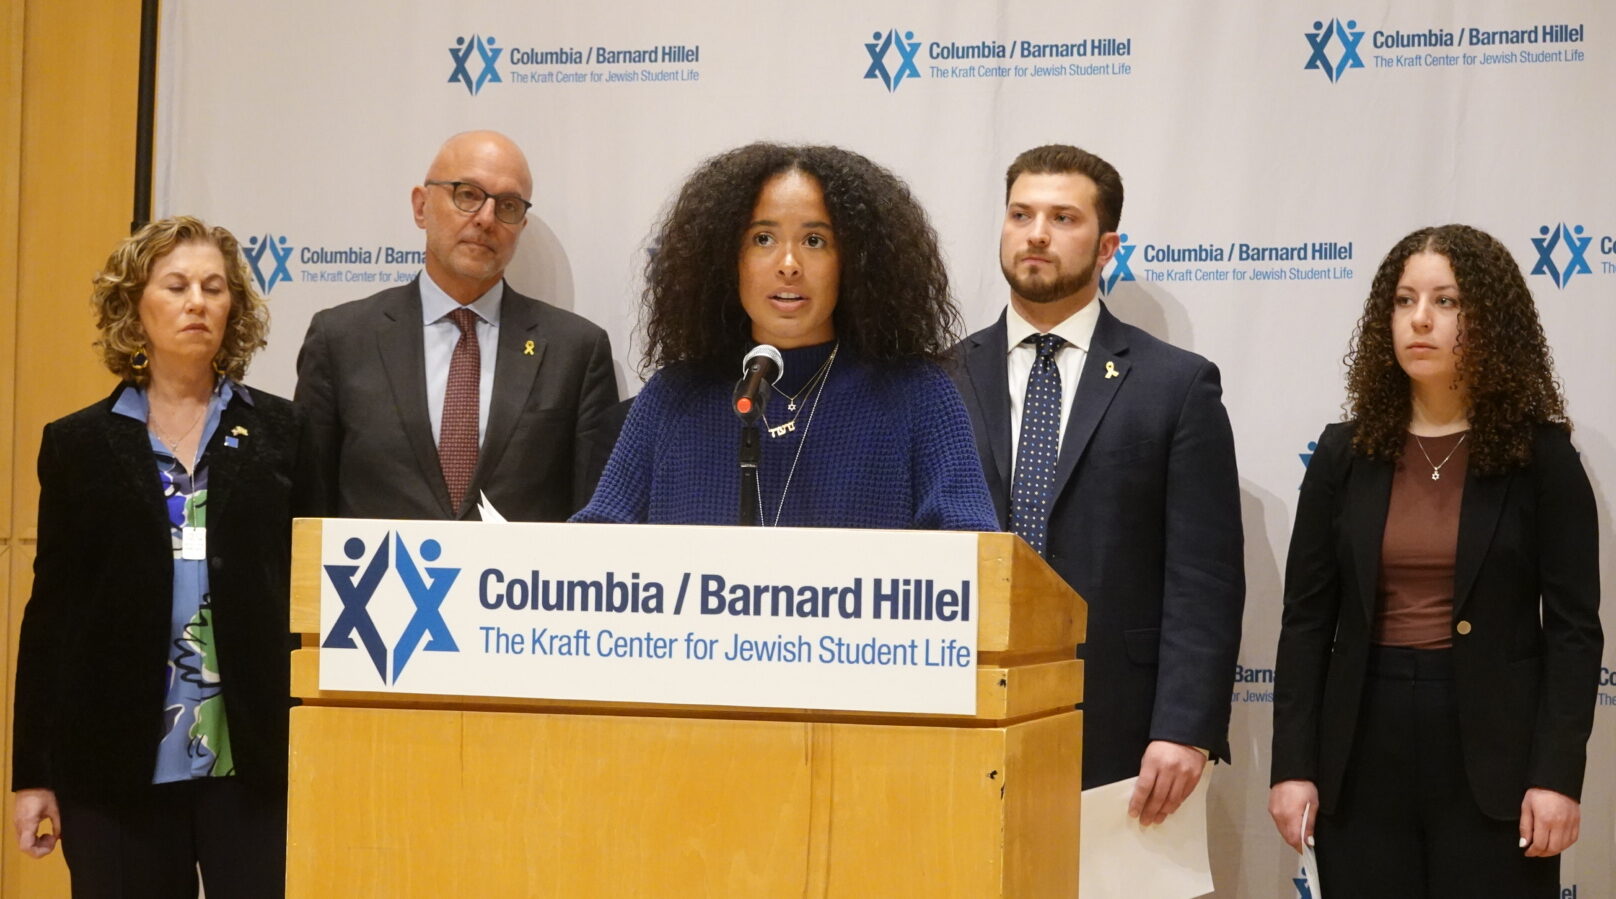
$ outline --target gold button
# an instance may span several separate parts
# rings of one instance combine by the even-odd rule
[[[1466,635],[1470,634],[1472,630],[1472,626],[1470,622],[1466,620],[1462,620],[1457,623],[1456,630],[1459,635]]]

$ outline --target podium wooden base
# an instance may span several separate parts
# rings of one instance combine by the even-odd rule
[[[1073,711],[1002,726],[923,726],[607,715],[306,706],[293,710],[287,884],[289,896],[778,897],[1070,897],[1076,894],[1082,713]]]

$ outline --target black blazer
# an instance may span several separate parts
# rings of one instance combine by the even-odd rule
[[[1245,589],[1240,501],[1233,441],[1216,367],[1204,358],[1172,346],[1118,320],[1103,305],[1061,444],[1046,548],[1049,564],[1088,602],[1088,638],[1077,654],[1085,660],[1083,786],[1087,788],[1137,775],[1146,744],[1158,739],[1199,746],[1227,762],[1230,697],[1240,636]],[[954,374],[972,419],[979,454],[1001,527],[1008,529],[1008,500],[1012,467],[1005,317],[967,338],[956,348],[962,359]]]
[[[151,784],[163,725],[173,574],[170,524],[147,432],[141,423],[111,411],[122,384],[111,397],[45,426],[39,459],[40,505],[34,582],[21,627],[16,681],[12,789],[45,788],[80,798],[107,798]],[[225,708],[238,775],[247,783],[283,791],[286,777],[289,648],[288,577],[300,424],[289,401],[253,389],[251,405],[238,397],[227,406],[206,449],[209,460],[208,533],[209,578]],[[223,442],[239,427],[235,448]]]
[[[1541,425],[1535,433],[1532,463],[1508,474],[1489,476],[1467,473],[1461,502],[1455,574],[1453,650],[1463,764],[1477,804],[1489,817],[1516,821],[1525,789],[1536,786],[1577,798],[1581,791],[1603,643],[1599,616],[1598,528],[1593,492],[1566,431]],[[1333,811],[1349,766],[1375,612],[1380,555],[1394,466],[1353,453],[1351,422],[1326,427],[1305,474],[1287,561],[1283,619],[1276,664],[1272,780],[1315,780],[1323,813]]]
[[[589,500],[589,462],[600,453],[600,416],[618,400],[609,339],[603,330],[578,315],[521,295],[507,285],[503,297],[489,417],[475,473],[460,508],[453,508],[443,479],[427,401],[421,300],[418,280],[316,313],[299,354],[295,401],[304,412],[312,434],[323,516],[412,519],[473,519],[481,491],[509,521],[563,521]]]

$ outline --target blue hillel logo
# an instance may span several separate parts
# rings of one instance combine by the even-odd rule
[[[1365,33],[1358,29],[1356,20],[1348,20],[1343,24],[1340,20],[1332,18],[1327,24],[1320,20],[1313,23],[1313,31],[1305,34],[1312,51],[1304,70],[1321,70],[1332,83],[1336,82],[1347,69],[1365,67],[1358,49]],[[1331,61],[1332,45],[1337,48],[1335,62]]]
[[[1584,235],[1584,225],[1569,226],[1562,222],[1552,227],[1546,225],[1539,228],[1540,237],[1533,238],[1532,242],[1538,253],[1538,258],[1530,273],[1534,275],[1545,274],[1560,288],[1565,288],[1575,274],[1593,274],[1586,255],[1593,239],[1591,235]],[[1563,266],[1559,261],[1560,257],[1565,259]]]
[[[1302,873],[1292,879],[1292,881],[1297,891],[1297,899],[1313,899],[1313,895],[1305,876],[1305,867]]]
[[[1129,240],[1129,236],[1124,233],[1119,235],[1119,246],[1110,263],[1102,274],[1100,289],[1101,295],[1109,295],[1119,282],[1132,282],[1136,280],[1131,268],[1131,258],[1137,246]]]
[[[874,32],[870,43],[864,45],[872,61],[864,75],[864,79],[879,79],[890,92],[895,92],[905,78],[920,78],[916,60],[921,44],[914,39],[914,31],[906,31],[901,34],[894,28],[885,33]],[[896,50],[896,70],[889,68],[888,62]]]
[[[442,616],[442,605],[461,568],[427,567],[422,574],[401,535],[385,534],[361,575],[359,564],[323,566],[341,602],[342,609],[321,647],[328,649],[356,649],[355,636],[369,656],[383,683],[396,684],[402,671],[417,648],[435,652],[459,652],[458,647]],[[369,603],[389,570],[395,570],[416,609],[393,647],[390,674],[387,647],[370,614]],[[356,563],[368,552],[364,540],[355,536],[344,543],[344,554]],[[424,562],[435,562],[442,553],[439,542],[429,538],[420,544],[419,555]],[[390,548],[396,560],[389,566]]]
[[[278,283],[293,281],[288,265],[294,250],[284,235],[277,237],[267,233],[262,236],[250,238],[242,251],[248,262],[260,291],[268,295]],[[269,257],[267,265],[265,258]]]
[[[486,84],[503,82],[495,65],[504,49],[496,45],[496,39],[490,36],[486,39],[474,34],[470,38],[456,37],[455,46],[448,49],[455,66],[448,79],[448,83],[463,83],[471,96],[476,96]],[[476,77],[471,74],[473,67],[479,66]]]
[[[1307,444],[1307,452],[1297,454],[1304,467],[1304,481],[1306,471],[1310,464],[1313,457],[1317,450],[1318,445],[1316,441],[1309,441]],[[1298,489],[1302,489],[1300,483]]]

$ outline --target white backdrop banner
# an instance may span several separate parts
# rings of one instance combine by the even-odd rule
[[[1616,118],[1616,4],[1566,0],[1233,2],[1096,4],[895,2],[828,3],[804,10],[769,4],[386,2],[228,4],[175,0],[162,6],[157,214],[196,213],[241,236],[274,312],[272,335],[249,380],[289,396],[297,350],[311,314],[416,275],[424,243],[407,202],[442,139],[465,128],[500,128],[524,147],[535,173],[535,206],[508,278],[516,288],[587,316],[610,332],[625,395],[642,382],[634,333],[650,228],[685,176],[706,156],[758,139],[835,143],[864,153],[904,177],[933,216],[969,328],[988,325],[1009,296],[996,262],[1005,168],[1019,151],[1046,142],[1076,143],[1114,162],[1128,185],[1120,255],[1104,274],[1108,305],[1119,317],[1220,364],[1240,464],[1249,595],[1233,705],[1234,767],[1217,771],[1208,797],[1218,897],[1295,897],[1295,860],[1264,812],[1282,565],[1299,484],[1320,429],[1341,415],[1344,351],[1377,262],[1399,237],[1421,226],[1459,220],[1490,231],[1514,251],[1534,291],[1577,428],[1574,437],[1600,498],[1604,582],[1616,583],[1606,480],[1616,478],[1616,416],[1609,348],[1616,335]],[[1616,896],[1616,674],[1607,649],[1579,844],[1564,859],[1567,895]]]

